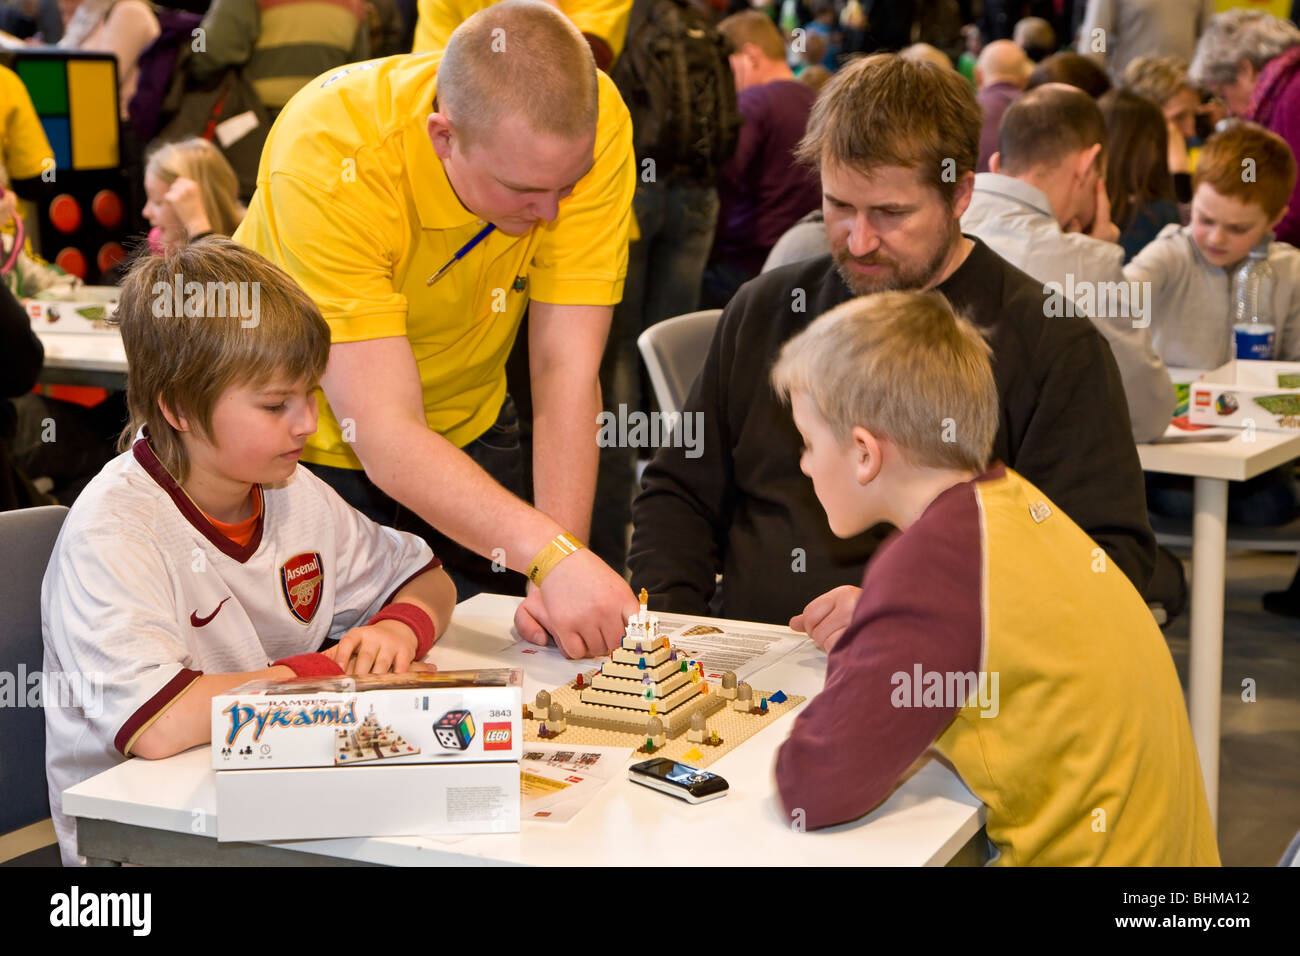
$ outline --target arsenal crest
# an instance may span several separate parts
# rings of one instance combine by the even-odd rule
[[[322,559],[319,552],[306,552],[292,557],[281,566],[280,573],[283,594],[294,617],[302,624],[310,624],[319,606],[323,581]]]

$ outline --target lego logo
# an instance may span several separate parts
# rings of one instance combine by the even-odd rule
[[[486,723],[484,727],[483,740],[483,750],[511,750],[512,734],[511,725],[507,723]]]
[[[1211,404],[1211,394],[1207,391],[1198,391],[1195,392],[1195,403],[1197,407],[1209,407]]]

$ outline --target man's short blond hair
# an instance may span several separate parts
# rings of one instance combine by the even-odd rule
[[[991,348],[972,322],[956,315],[945,297],[936,291],[891,291],[855,298],[830,310],[785,344],[771,374],[773,387],[784,402],[795,392],[806,396],[839,441],[847,442],[858,425],[894,443],[916,466],[983,471],[989,463],[999,419],[998,397],[990,362]]]
[[[190,464],[179,432],[168,423],[159,406],[160,401],[175,414],[184,416],[198,436],[210,440],[213,414],[220,396],[231,386],[261,386],[276,380],[316,384],[327,366],[331,334],[315,303],[289,275],[254,251],[232,241],[214,236],[192,242],[167,255],[141,255],[124,280],[114,322],[119,326],[128,364],[127,402],[130,420],[120,445],[125,450],[140,427],[146,426],[156,457],[178,482],[186,481]],[[251,314],[245,318],[243,306],[252,303]]]
[[[466,145],[472,146],[489,138],[504,117],[522,115],[535,133],[571,140],[595,136],[598,114],[597,68],[589,46],[575,26],[554,8],[537,0],[504,0],[474,14],[453,31],[438,67],[437,107],[446,114]]]

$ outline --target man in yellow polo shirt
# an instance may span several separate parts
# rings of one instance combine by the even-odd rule
[[[249,213],[234,237],[265,255],[299,281],[320,307],[333,335],[319,426],[302,457],[352,504],[379,521],[425,534],[456,580],[462,598],[478,590],[508,590],[504,569],[528,573],[531,582],[515,623],[522,636],[541,644],[549,632],[569,656],[603,653],[617,642],[636,601],[622,578],[578,543],[588,535],[597,460],[596,424],[601,405],[597,374],[614,304],[621,300],[635,171],[629,115],[611,81],[597,71],[586,42],[562,14],[535,0],[508,0],[474,15],[455,31],[445,52],[371,60],[319,77],[290,100],[268,136]],[[526,305],[531,301],[529,347],[534,407],[534,508],[520,500],[517,425],[506,390],[504,365]],[[480,574],[452,546],[453,540],[494,563]]]

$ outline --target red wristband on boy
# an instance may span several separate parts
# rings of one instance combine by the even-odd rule
[[[417,647],[413,660],[418,661],[423,659],[433,646],[436,636],[435,626],[429,614],[421,608],[413,604],[405,602],[397,602],[385,606],[367,622],[367,626],[375,624],[383,620],[393,620],[408,625],[417,637]]]
[[[301,654],[281,659],[273,662],[272,666],[286,666],[291,668],[297,677],[319,677],[344,675],[345,671],[338,663],[324,654],[319,652]]]

